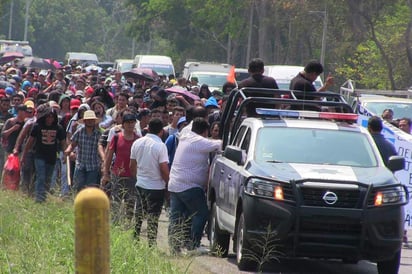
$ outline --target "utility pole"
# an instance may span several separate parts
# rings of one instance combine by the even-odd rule
[[[9,22],[8,39],[11,40],[12,30],[13,14],[14,0],[11,0],[10,7]]]
[[[26,0],[26,6],[25,15],[25,19],[24,36],[23,41],[27,41],[27,31],[28,27],[29,13],[30,1],[32,0]]]
[[[326,5],[324,11],[309,11],[309,13],[318,15],[322,17],[323,21],[322,39],[321,43],[321,47],[320,62],[325,69],[325,53],[326,47],[327,29],[328,18],[327,14]],[[324,81],[324,73],[322,76],[322,77]]]

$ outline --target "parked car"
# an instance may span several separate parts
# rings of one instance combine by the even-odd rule
[[[404,214],[403,207],[409,201],[407,189],[396,178],[392,172],[403,169],[406,160],[399,156],[392,156],[386,167],[372,138],[366,129],[356,124],[357,116],[346,103],[334,99],[319,101],[314,100],[280,99],[288,92],[288,98],[296,98],[297,92],[278,90],[245,88],[231,93],[221,122],[223,145],[223,153],[216,156],[211,166],[208,189],[208,200],[211,212],[210,225],[211,250],[220,255],[227,255],[231,236],[239,270],[255,269],[261,258],[303,257],[341,260],[354,263],[364,259],[376,262],[379,273],[398,273],[402,243]],[[321,112],[308,109],[333,109],[337,112]],[[325,97],[339,98],[337,94],[324,93]]]

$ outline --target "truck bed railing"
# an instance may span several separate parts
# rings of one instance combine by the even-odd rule
[[[309,94],[299,91],[283,90],[252,88],[244,88],[242,89],[234,89],[229,96],[227,105],[223,113],[220,128],[220,137],[223,139],[223,148],[229,143],[234,136],[230,136],[229,132],[235,132],[244,117],[258,117],[257,108],[278,109],[304,110],[317,111],[329,111],[345,113],[353,113],[353,109],[348,105],[341,95],[333,92],[310,93],[310,97],[315,95],[316,99],[308,100],[297,99]]]

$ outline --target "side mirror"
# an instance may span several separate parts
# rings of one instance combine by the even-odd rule
[[[243,164],[243,158],[242,151],[240,148],[233,146],[226,146],[226,147],[222,155],[232,161],[236,162],[239,165]]]
[[[390,156],[387,165],[388,169],[392,171],[393,172],[398,171],[404,169],[405,165],[405,158],[401,156]]]

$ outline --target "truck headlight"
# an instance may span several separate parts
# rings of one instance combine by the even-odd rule
[[[278,183],[270,181],[266,181],[261,179],[254,178],[249,180],[245,189],[246,192],[251,195],[263,197],[270,198],[281,201],[284,201],[284,191],[282,186]]]
[[[406,190],[403,186],[395,186],[393,187],[389,187],[375,190],[373,193],[374,197],[373,198],[373,204],[374,206],[378,206],[398,204],[406,204],[408,201],[408,194]]]

